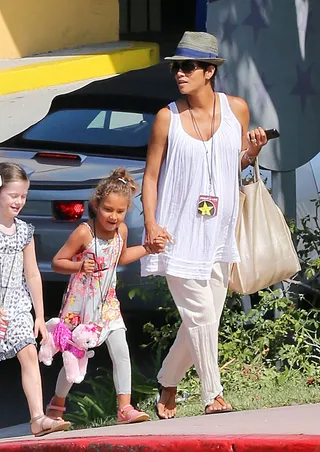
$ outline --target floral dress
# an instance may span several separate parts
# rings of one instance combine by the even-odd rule
[[[88,223],[83,223],[89,228],[92,235],[92,240],[84,251],[74,257],[73,261],[82,261],[85,259],[93,259],[93,254],[99,269],[92,274],[87,274],[79,272],[71,276],[64,299],[61,311],[60,316],[68,325],[72,329],[81,323],[93,323],[99,326],[101,330],[98,346],[105,341],[110,332],[117,329],[126,329],[123,320],[120,309],[120,304],[116,294],[116,270],[123,244],[123,240],[118,230],[113,239],[105,240],[95,237]]]
[[[32,306],[32,300],[26,282],[24,275],[23,258],[23,250],[31,241],[33,236],[34,228],[31,224],[26,224],[23,220],[15,219],[16,231],[14,234],[8,235],[0,231],[0,305],[5,312],[8,319],[8,325],[4,339],[0,339],[0,361],[14,357],[20,351],[29,344],[35,344],[34,333],[34,324],[31,312]]]

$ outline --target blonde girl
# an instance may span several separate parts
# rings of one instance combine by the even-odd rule
[[[60,419],[53,420],[46,416],[43,411],[42,388],[35,340],[40,332],[42,338],[41,343],[47,340],[47,332],[44,319],[44,314],[41,277],[36,260],[34,240],[33,235],[34,227],[17,218],[26,201],[29,185],[29,180],[25,171],[18,164],[2,162],[0,166],[0,285],[0,362],[17,356],[21,366],[22,384],[28,403],[31,419],[31,431],[36,436],[42,436],[48,433],[68,429],[71,424]],[[35,323],[31,314],[32,304],[35,312]]]

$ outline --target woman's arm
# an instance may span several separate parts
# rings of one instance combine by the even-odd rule
[[[138,260],[150,253],[148,246],[141,245],[135,246],[127,247],[127,241],[128,231],[127,227],[123,222],[119,227],[119,232],[123,240],[123,246],[121,254],[119,260],[119,265],[126,265]],[[166,239],[162,237],[155,238],[154,249],[156,250],[152,252],[161,252],[164,250]]]
[[[72,274],[76,273],[81,270],[83,270],[87,273],[94,271],[95,264],[94,260],[89,259],[84,262],[76,262],[72,261],[72,257],[84,250],[86,246],[90,241],[92,237],[90,232],[86,225],[79,225],[72,233],[69,237],[67,241],[54,257],[52,263],[52,268],[55,272],[63,274]]]
[[[146,164],[142,187],[142,201],[146,233],[146,244],[152,247],[154,239],[162,233],[170,237],[156,222],[155,215],[158,193],[158,182],[162,163],[166,155],[167,149],[167,144],[170,121],[170,111],[167,107],[162,109],[157,114],[152,129],[148,148]]]
[[[48,335],[45,324],[44,317],[44,309],[43,300],[42,281],[41,276],[36,259],[35,249],[34,238],[32,238],[30,243],[25,247],[23,251],[23,255],[24,273],[33,304],[35,313],[35,325],[34,330],[35,338],[37,338],[40,330],[42,338],[41,343],[46,342]]]
[[[241,165],[242,169],[246,168],[250,164],[254,162],[254,160],[258,155],[261,150],[262,146],[266,144],[267,140],[265,132],[263,128],[259,127],[248,132],[250,117],[249,109],[247,104],[241,97],[228,96],[229,103],[232,110],[235,115],[240,123],[242,128],[242,150],[246,150],[246,152],[242,158]]]

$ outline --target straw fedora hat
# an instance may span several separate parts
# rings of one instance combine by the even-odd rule
[[[211,34],[204,32],[194,32],[186,31],[178,44],[175,55],[170,57],[166,57],[165,60],[194,60],[206,62],[218,66],[222,65],[226,60],[218,57],[218,42],[215,36]]]

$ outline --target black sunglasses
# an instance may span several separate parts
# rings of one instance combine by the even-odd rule
[[[198,62],[191,60],[184,60],[180,62],[176,61],[170,64],[170,69],[171,73],[175,76],[181,68],[181,71],[185,74],[190,74],[200,67],[200,65]]]

